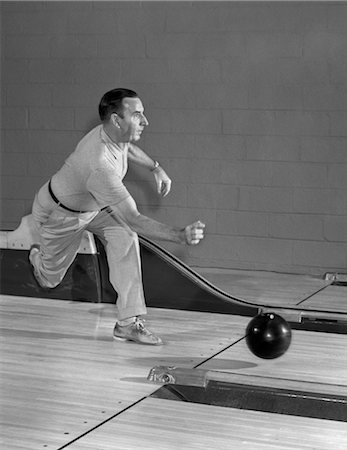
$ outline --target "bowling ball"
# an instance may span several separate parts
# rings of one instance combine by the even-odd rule
[[[257,357],[265,359],[274,359],[283,355],[288,349],[290,345],[292,335],[290,326],[284,318],[274,313],[263,313],[254,317],[249,323],[246,329],[246,343],[250,351]]]

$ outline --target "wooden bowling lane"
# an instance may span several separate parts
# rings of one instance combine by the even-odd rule
[[[133,450],[137,449],[150,450],[176,450],[197,449],[218,450],[235,449],[254,450],[345,450],[347,441],[347,431],[345,423],[252,411],[150,398],[146,399],[103,426],[72,444],[67,448],[73,450]]]
[[[93,429],[159,388],[147,381],[147,375],[151,367],[158,363],[179,365],[191,368],[211,356],[242,335],[243,327],[226,315],[198,313],[174,310],[154,309],[149,310],[148,324],[167,342],[163,347],[142,346],[130,343],[117,342],[111,338],[116,315],[115,305],[83,303],[48,299],[8,296],[0,296],[0,391],[0,447],[9,450],[57,449]],[[114,445],[114,436],[109,444]]]
[[[111,336],[117,309],[110,304],[96,304],[9,296],[1,296],[0,301],[0,349],[1,357],[0,436],[1,448],[8,450],[27,450],[68,448],[93,449],[142,449],[229,448],[304,448],[317,449],[346,448],[347,437],[345,423],[339,422],[191,404],[148,398],[159,387],[147,381],[149,370],[157,364],[192,368],[196,367],[229,372],[238,376],[265,380],[264,383],[299,383],[322,384],[340,392],[346,388],[346,336],[293,330],[293,342],[287,353],[276,361],[260,360],[250,353],[242,340],[249,318],[239,316],[160,309],[149,309],[148,323],[167,343],[161,347],[148,347],[113,341]]]
[[[203,364],[199,365],[199,369],[214,370],[230,373],[241,376],[252,384],[259,383],[264,386],[275,386],[281,388],[288,388],[308,391],[340,394],[347,395],[347,335],[293,330],[291,345],[285,354],[279,358],[271,360],[259,359],[248,350],[244,339],[225,351]]]
[[[324,310],[328,310],[332,312],[338,312],[342,311],[347,312],[347,286],[332,285],[327,287],[318,293],[301,303],[301,306],[306,309]]]

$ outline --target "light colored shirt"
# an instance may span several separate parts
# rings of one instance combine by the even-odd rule
[[[112,141],[105,132],[101,124],[93,129],[86,135],[82,139],[78,144],[74,152],[68,157],[60,170],[52,177],[51,186],[54,193],[59,200],[66,206],[75,210],[88,211],[92,211],[99,210],[104,207],[118,204],[130,195],[122,181],[127,171],[128,145],[126,144],[122,148]]]

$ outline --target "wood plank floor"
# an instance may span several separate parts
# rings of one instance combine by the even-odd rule
[[[192,448],[221,449],[235,448],[254,449],[347,449],[347,423],[183,403],[147,397],[159,387],[146,381],[149,370],[156,365],[171,365],[190,368],[195,367],[225,371],[251,379],[261,379],[265,385],[273,383],[285,387],[311,385],[313,390],[324,388],[329,392],[347,393],[347,336],[293,330],[292,346],[284,356],[276,360],[260,360],[251,354],[243,341],[236,343],[243,336],[250,317],[159,309],[149,309],[148,324],[166,341],[163,347],[148,347],[112,341],[112,331],[116,317],[116,308],[109,304],[98,304],[9,296],[0,296],[0,380],[1,384],[0,415],[0,447],[6,450],[29,450],[66,448],[77,449],[187,449]],[[232,347],[201,365],[205,361],[234,342]]]
[[[302,303],[302,307],[306,309],[324,310],[328,310],[334,312],[347,311],[347,286],[329,286],[311,298]]]
[[[205,449],[216,450],[242,449],[281,450],[321,450],[346,450],[347,434],[346,424],[337,422],[251,411],[158,399],[148,398],[136,406],[122,414],[118,420],[110,421],[101,428],[71,445],[68,449],[75,450],[112,450],[117,449],[130,450],[138,448],[155,450]]]

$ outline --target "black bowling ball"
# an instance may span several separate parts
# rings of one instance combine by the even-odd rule
[[[274,313],[263,313],[254,317],[249,323],[246,330],[246,343],[250,351],[257,357],[265,359],[274,359],[283,355],[288,349],[290,345],[292,335],[290,326],[284,318]]]

